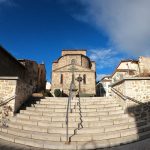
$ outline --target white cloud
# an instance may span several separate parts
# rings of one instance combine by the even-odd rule
[[[0,0],[0,6],[5,5],[10,6],[14,6],[15,4],[13,0]]]
[[[0,0],[0,4],[3,3],[7,2],[9,0]]]
[[[93,49],[89,50],[90,55],[89,53],[89,55],[90,59],[95,61],[96,63],[96,65],[98,69],[109,68],[116,65],[116,63],[118,63],[120,58],[116,55],[118,54],[117,52],[112,50],[113,49]]]
[[[124,50],[129,53],[132,53],[137,56],[138,55],[150,55],[150,41],[149,43],[150,35],[150,0],[80,0],[80,2],[84,7],[85,13],[72,15],[76,17],[76,19],[88,22],[88,23],[93,24],[99,29],[103,29],[107,33],[110,38],[111,41],[114,45],[115,46],[121,50]]]

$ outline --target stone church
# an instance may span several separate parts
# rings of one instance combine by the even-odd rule
[[[90,58],[86,56],[86,50],[62,50],[62,55],[57,60],[53,62],[52,67],[52,85],[51,89],[53,94],[55,89],[59,89],[64,92],[63,93],[68,95],[70,86],[72,80],[74,80],[76,91],[77,89],[77,94],[79,91],[79,83],[77,80],[77,79],[79,76],[83,79],[82,80],[80,83],[80,92],[82,95],[89,96],[94,96],[96,93],[96,69],[95,62],[90,60]]]

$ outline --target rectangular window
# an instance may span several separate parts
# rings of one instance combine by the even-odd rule
[[[83,77],[83,84],[86,84],[86,74],[84,74]]]
[[[60,79],[60,84],[63,84],[63,74],[61,74]]]

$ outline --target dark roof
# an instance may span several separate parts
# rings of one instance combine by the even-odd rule
[[[36,61],[27,59],[16,59],[20,62],[21,61],[26,61],[35,62],[36,64]]]
[[[19,65],[24,68],[25,68],[24,65],[23,65],[10,53],[3,47],[0,45],[0,50],[4,52],[2,53],[4,53],[10,58],[14,61]]]
[[[138,60],[134,59],[124,59],[126,60],[121,60],[121,62],[138,62]]]

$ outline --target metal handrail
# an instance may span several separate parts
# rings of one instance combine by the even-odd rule
[[[66,118],[66,144],[68,144],[70,142],[69,139],[68,127],[69,119],[69,108],[71,113],[72,112],[71,107],[71,101],[73,98],[73,86],[74,88],[73,82],[71,82],[69,92],[68,102],[67,105]]]
[[[0,107],[6,104],[12,100],[17,96],[15,95],[13,96],[12,96],[4,100],[1,101],[3,102],[0,102]]]
[[[122,98],[123,100],[127,100],[127,99],[139,104],[144,104],[144,103],[139,101],[135,99],[125,95],[119,91],[112,87],[111,90],[116,94]]]

